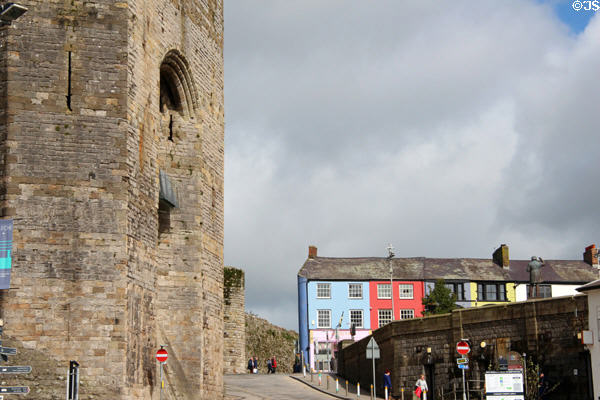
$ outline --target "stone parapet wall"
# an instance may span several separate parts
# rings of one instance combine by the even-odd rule
[[[231,267],[225,267],[224,272],[224,329],[223,333],[224,337],[223,358],[223,372],[227,374],[237,374],[246,372],[247,362],[245,349],[246,337],[245,308],[245,296],[244,292],[245,288],[244,271]]]
[[[585,295],[570,297],[547,299],[470,309],[456,310],[449,314],[393,322],[373,332],[373,336],[381,349],[381,359],[376,362],[377,385],[382,391],[381,378],[386,369],[391,369],[394,395],[400,396],[400,387],[412,389],[420,374],[424,373],[433,378],[434,396],[438,396],[442,388],[449,389],[452,382],[460,377],[461,372],[456,366],[456,343],[463,338],[471,340],[470,366],[466,378],[475,380],[482,379],[485,372],[495,361],[499,353],[510,350],[524,353],[540,365],[552,382],[561,382],[554,394],[555,398],[570,398],[565,396],[573,396],[586,399],[589,372],[588,361],[589,355],[577,338],[577,333],[588,328],[587,299]],[[372,361],[366,359],[366,347],[371,336],[338,351],[338,372],[351,382],[360,382],[365,388],[372,383]],[[485,341],[487,346],[483,348],[479,345]]]

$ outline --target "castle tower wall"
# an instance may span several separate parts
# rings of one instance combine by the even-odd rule
[[[77,360],[83,366],[82,379],[88,383],[88,391],[107,395],[117,394],[123,386],[122,376],[125,370],[126,294],[126,207],[127,203],[126,160],[126,57],[127,18],[115,2],[95,3],[55,1],[22,1],[30,11],[10,26],[1,28],[2,52],[6,60],[6,116],[2,124],[6,134],[2,143],[3,167],[2,217],[14,219],[13,269],[11,289],[3,291],[1,309],[6,323],[5,336],[16,338],[22,347],[51,355],[65,369],[56,371],[57,376],[68,368],[68,360]],[[64,393],[64,385],[35,394],[37,399],[51,398],[53,392]],[[34,366],[34,374],[44,367]],[[66,99],[70,95],[70,109]]]
[[[76,359],[82,366],[82,398],[93,392],[101,398],[158,399],[160,383],[154,353],[160,344],[168,345],[169,359],[165,369],[167,399],[222,398],[223,138],[223,14],[221,1],[173,0],[86,1],[74,0],[27,0],[19,2],[30,10],[10,27],[0,28],[0,81],[0,147],[3,157],[1,216],[14,219],[13,278],[11,289],[0,298],[6,333],[23,346],[49,355],[60,364]],[[173,207],[161,201],[160,170],[168,178],[177,201]],[[51,388],[36,395],[36,399],[52,398]]]

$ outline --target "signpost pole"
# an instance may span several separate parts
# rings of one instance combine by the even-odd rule
[[[456,348],[457,352],[463,356],[463,359],[467,357],[465,357],[470,351],[470,346],[467,339],[461,339],[457,344]],[[468,365],[464,365],[466,366],[458,366],[461,368],[462,372],[462,376],[463,396],[463,400],[467,400],[466,382],[465,375],[465,370]]]
[[[376,397],[376,389],[375,384],[376,380],[375,373],[375,342],[373,341],[371,341],[371,349],[373,357],[372,356],[373,379],[374,397],[375,399]]]
[[[161,348],[157,351],[156,356],[158,363],[159,361],[160,369],[160,400],[162,400],[163,396],[164,381],[163,378],[163,364],[167,362],[166,361],[168,357],[168,352],[164,349],[164,345],[160,345]]]
[[[465,400],[467,399],[466,394],[465,375],[465,370],[463,367],[462,371],[463,395],[463,400]]]
[[[524,395],[527,396],[527,390],[528,392],[527,385],[527,368],[526,353],[523,353],[523,363],[524,381]]]

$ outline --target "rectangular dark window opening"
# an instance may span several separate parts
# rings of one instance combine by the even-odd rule
[[[548,298],[552,297],[552,294],[551,285],[545,284],[539,284],[538,287],[538,294],[531,292],[535,289],[530,285],[528,283],[527,288],[527,297],[530,298],[543,298]]]
[[[171,229],[170,222],[170,218],[171,206],[166,202],[162,200],[159,200],[158,215],[158,230],[159,236],[165,233],[169,233]]]
[[[450,289],[452,293],[456,294],[456,300],[459,301],[464,301],[465,299],[464,291],[464,287],[463,283],[446,283],[445,286],[449,289]]]

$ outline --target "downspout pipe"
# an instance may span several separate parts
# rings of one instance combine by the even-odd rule
[[[309,348],[308,319],[307,285],[308,279],[298,275],[297,279],[298,285],[298,316],[299,338],[300,348],[303,354],[305,364],[311,366],[309,356],[310,355]]]

